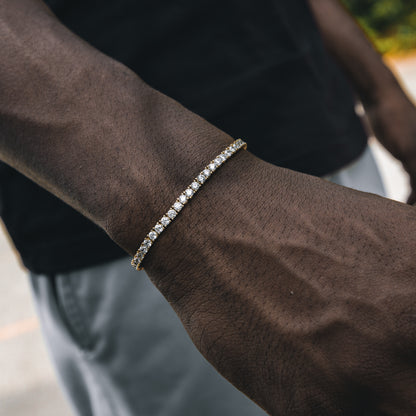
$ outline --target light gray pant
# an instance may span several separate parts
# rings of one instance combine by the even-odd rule
[[[130,259],[126,258],[102,265],[70,273],[53,275],[30,275],[38,311],[44,334],[62,385],[76,413],[85,416],[265,416],[264,412],[218,374],[205,360],[194,347],[176,315],[162,296],[149,281],[145,273],[135,271],[130,265]],[[363,156],[355,163],[327,178],[337,183],[380,194],[384,193],[379,173],[368,148]]]

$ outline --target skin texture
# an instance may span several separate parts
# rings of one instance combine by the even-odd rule
[[[416,264],[416,212],[413,207],[340,187],[322,180],[273,166],[242,150],[216,172],[157,241],[142,264],[152,280],[174,308],[198,348],[223,375],[272,415],[298,416],[377,415],[412,415],[416,414]],[[233,139],[177,103],[149,87],[126,68],[95,51],[60,25],[41,3],[32,0],[0,0],[0,157],[66,201],[105,229],[109,235],[132,255],[144,236],[197,172]]]
[[[326,45],[328,49],[350,80],[365,108],[371,131],[377,138],[395,157],[401,161],[409,174],[412,191],[408,202],[414,204],[416,200],[416,109],[391,72],[385,65],[380,54],[374,48],[361,29],[338,0],[308,0],[313,13]]]
[[[412,415],[416,408],[415,361],[416,333],[415,294],[415,212],[411,207],[374,196],[349,190],[314,178],[279,169],[253,158],[249,153],[242,153],[222,168],[201,191],[201,198],[194,198],[171,227],[175,242],[161,238],[144,261],[147,272],[178,313],[198,348],[231,381],[273,415],[364,415],[369,414]],[[168,265],[160,260],[169,252]]]

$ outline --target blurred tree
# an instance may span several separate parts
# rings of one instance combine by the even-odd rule
[[[375,43],[377,47],[382,53],[391,52],[396,52],[401,50],[416,49],[416,0],[342,0],[347,7],[356,18],[369,36]]]

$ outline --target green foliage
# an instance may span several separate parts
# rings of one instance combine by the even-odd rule
[[[357,19],[366,32],[373,40],[378,48],[382,53],[389,52],[394,52],[416,48],[416,0],[342,0],[347,7]]]

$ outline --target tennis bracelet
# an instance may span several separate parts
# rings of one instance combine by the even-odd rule
[[[242,148],[247,149],[247,145],[242,139],[237,139],[222,152],[217,156],[200,172],[189,186],[179,196],[170,208],[160,219],[144,239],[132,260],[131,264],[138,270],[142,270],[141,264],[149,250],[155,241],[174,219],[183,208],[186,203],[192,198],[199,189],[212,174],[216,170],[228,159],[235,153]]]

